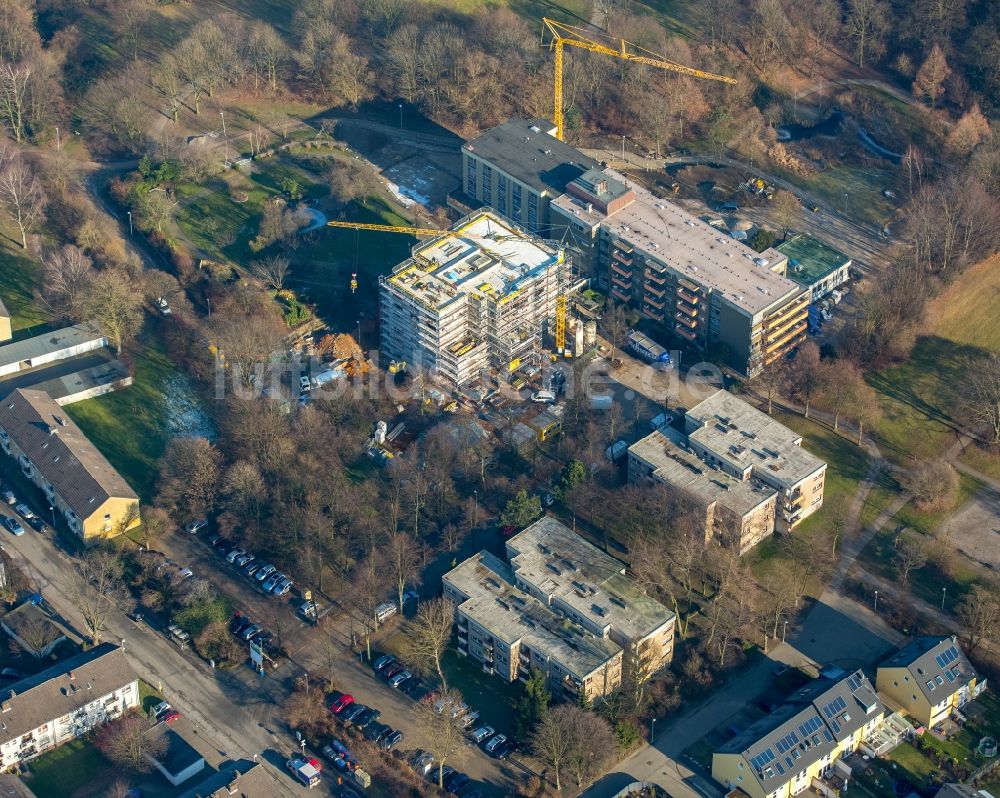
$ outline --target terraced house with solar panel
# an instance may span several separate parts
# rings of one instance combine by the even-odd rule
[[[839,680],[821,678],[797,691],[771,713],[731,740],[713,754],[712,775],[719,782],[752,798],[784,798],[801,792],[835,773],[838,761],[875,736],[885,720],[887,711],[867,677],[860,670]]]
[[[876,685],[880,695],[889,703],[895,706],[918,722],[930,728],[936,725],[977,697],[986,689],[986,680],[980,678],[973,666],[957,644],[955,637],[928,636],[916,638],[881,664],[877,670]]]

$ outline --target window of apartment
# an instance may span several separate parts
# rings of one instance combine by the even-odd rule
[[[477,162],[472,158],[468,159],[467,174],[467,182],[466,193],[471,197],[475,197],[476,193],[476,184]]]
[[[531,230],[537,230],[538,224],[538,196],[534,193],[529,193],[528,202],[528,218],[527,222],[528,226]]]
[[[521,210],[521,201],[522,197],[520,184],[514,182],[512,188],[512,214],[513,218],[518,219],[520,218]]]
[[[497,209],[500,213],[506,215],[507,211],[507,178],[501,174],[498,177]]]
[[[482,199],[487,205],[492,204],[492,168],[485,164],[483,165],[482,180]]]

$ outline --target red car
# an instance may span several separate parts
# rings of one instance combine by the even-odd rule
[[[160,717],[160,720],[168,724],[171,724],[179,718],[181,717],[180,713],[174,709],[170,709]]]
[[[313,766],[318,772],[322,772],[323,766],[321,762],[315,757],[311,757],[306,759],[307,763]]]
[[[340,713],[349,706],[354,703],[354,697],[348,694],[344,694],[335,699],[331,704],[329,708],[333,714],[338,714]]]

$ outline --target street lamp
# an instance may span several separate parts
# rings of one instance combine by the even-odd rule
[[[357,339],[358,347],[362,349],[361,340],[361,321],[359,318],[357,321]]]
[[[945,607],[946,587],[942,587],[942,591],[941,610],[943,611]]]
[[[874,607],[873,611],[877,614],[877,608],[878,590],[874,590]]]
[[[474,526],[478,526],[478,491],[477,488],[474,492]]]
[[[844,191],[843,195],[844,199],[844,204],[843,213],[846,217],[847,209],[847,205],[849,193]]]
[[[403,107],[402,103],[398,104],[398,105],[400,117],[400,129],[404,128],[403,127]]]
[[[134,235],[133,234],[132,212],[131,211],[127,211],[128,218],[129,222],[130,232],[130,236]]]
[[[224,115],[224,111],[220,109],[220,115],[222,122],[222,130],[224,138],[225,144],[225,159],[224,164],[229,164],[228,151],[228,140],[225,123]]]
[[[786,619],[783,623],[782,636],[782,643],[784,643],[786,638],[787,623],[788,623]]]
[[[52,519],[52,523],[53,529],[55,529],[56,523],[55,509],[54,505],[50,505],[49,508],[51,515]]]
[[[655,729],[656,717],[650,719],[650,744],[654,743],[655,737]]]

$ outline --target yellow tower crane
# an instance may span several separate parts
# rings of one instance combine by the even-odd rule
[[[518,238],[511,235],[490,235],[483,237],[473,235],[460,231],[453,231],[430,228],[365,223],[335,220],[326,222],[329,227],[408,234],[418,237],[427,237],[431,236],[448,237],[482,238],[484,240],[501,241]],[[562,355],[565,351],[565,337],[567,302],[562,290],[562,285],[560,280],[559,292],[556,298],[555,323],[554,334],[557,352]],[[352,278],[352,294],[356,287],[356,279]]]
[[[694,77],[733,84],[738,82],[733,78],[715,74],[678,64],[618,37],[606,37],[615,43],[613,47],[592,38],[595,34],[582,28],[569,25],[547,18],[543,18],[543,35],[546,29],[552,35],[548,45],[555,52],[554,79],[554,120],[557,138],[564,139],[563,88],[563,54],[566,45]]]

